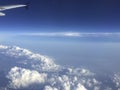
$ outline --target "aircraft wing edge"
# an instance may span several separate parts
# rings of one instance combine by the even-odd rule
[[[0,12],[0,16],[5,16],[5,13]]]

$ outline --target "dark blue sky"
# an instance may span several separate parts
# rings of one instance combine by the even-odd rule
[[[36,31],[40,32],[51,31],[71,31],[90,32],[119,32],[120,26],[120,1],[118,0],[4,0],[0,0],[0,4],[3,5],[19,4],[29,2],[31,3],[29,11],[23,8],[16,9],[5,11],[4,11],[7,15],[4,17],[0,17],[0,30],[3,31],[17,31],[21,32],[26,31]]]

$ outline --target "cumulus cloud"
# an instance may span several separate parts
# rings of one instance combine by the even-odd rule
[[[59,65],[55,64],[53,60],[50,58],[46,56],[38,54],[36,54],[26,49],[20,48],[16,46],[12,46],[14,47],[0,45],[0,53],[6,56],[6,57],[10,57],[14,58],[14,60],[13,58],[14,62],[19,62],[17,63],[22,62],[24,64],[26,64],[33,68],[40,70],[47,70],[45,71],[50,70],[55,70],[59,68]],[[20,61],[16,61],[16,59],[18,60]]]
[[[45,86],[45,89],[43,90],[59,90],[57,88],[49,86]]]
[[[34,70],[30,70],[22,68],[17,67],[13,67],[9,73],[7,77],[8,78],[11,80],[10,85],[11,87],[16,89],[19,88],[23,87],[27,87],[32,84],[40,83],[40,84],[45,82],[45,78],[47,77],[47,74],[43,73],[40,73]]]
[[[75,68],[58,65],[50,58],[46,56],[39,54],[34,53],[26,49],[21,48],[16,46],[10,47],[12,46],[6,46],[0,45],[0,55],[6,57],[3,59],[11,60],[10,62],[16,64],[12,64],[10,68],[9,66],[8,76],[7,74],[6,77],[9,81],[9,84],[4,87],[0,88],[1,90],[8,89],[19,89],[24,88],[26,89],[32,87],[30,86],[38,85],[38,87],[33,87],[37,90],[76,90],[110,90],[114,88],[108,87],[103,87],[106,89],[101,88],[101,81],[98,81],[95,77],[95,73],[92,72],[87,69],[81,68]],[[113,78],[112,77],[112,82],[115,84],[117,89],[119,89],[120,87],[120,74],[115,74]]]
[[[120,90],[120,73],[115,73],[112,78],[113,82],[116,86],[117,89],[118,87],[118,90]]]
[[[31,70],[26,69],[18,67],[13,67],[10,71],[7,77],[8,78],[10,79],[10,85],[8,85],[12,88],[16,89],[28,87],[32,84],[37,84],[42,85],[43,89],[46,90],[87,90],[86,86],[87,87],[90,89],[90,88],[94,90],[95,85],[96,86],[98,87],[99,83],[93,76],[90,71],[90,74],[86,76],[86,73],[79,72],[78,73],[78,74],[74,73],[75,72],[68,72],[70,71],[66,68],[62,69],[62,71],[50,72],[44,72],[40,73],[39,71]],[[76,73],[76,71],[74,68],[73,71],[75,70]],[[80,73],[82,74],[81,76],[79,73]],[[82,70],[81,68],[80,70]]]

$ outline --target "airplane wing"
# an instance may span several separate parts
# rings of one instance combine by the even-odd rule
[[[26,7],[28,5],[10,5],[6,6],[0,6],[0,11],[2,11],[12,9],[22,7]]]
[[[22,7],[27,7],[29,5],[24,5],[20,4],[22,5],[18,4],[20,5],[12,5],[4,6],[0,6],[0,16],[5,16],[5,13],[1,12],[2,11],[12,9]]]
[[[5,13],[0,12],[0,16],[5,16]]]

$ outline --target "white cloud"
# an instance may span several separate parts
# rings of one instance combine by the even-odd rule
[[[8,75],[6,76],[9,80],[9,84],[4,87],[0,87],[0,90],[18,89],[25,88],[25,89],[30,88],[30,87],[35,85],[35,89],[36,88],[41,90],[41,88],[44,90],[117,90],[115,89],[120,90],[120,73],[117,73],[113,75],[112,80],[108,76],[106,80],[100,81],[97,80],[95,74],[88,70],[83,68],[76,68],[66,67],[58,65],[50,58],[46,56],[39,54],[34,53],[26,49],[15,46],[11,47],[12,46],[8,46],[0,45],[0,55],[4,55],[2,56],[5,57],[6,61],[8,60],[12,60],[9,63],[9,64],[14,63],[8,70],[11,70],[9,71],[8,71]],[[36,85],[40,86],[41,87],[36,87]],[[6,64],[5,67],[6,69]],[[113,86],[110,85],[112,84]],[[33,87],[32,89],[34,89]],[[2,57],[1,58],[2,60]],[[13,59],[10,59],[11,58]]]
[[[80,33],[76,32],[57,32],[49,33],[45,32],[47,33],[24,33],[19,35],[32,36],[42,36],[55,37],[65,37],[63,36],[68,37],[79,37],[80,35]]]
[[[7,77],[8,78],[11,80],[10,87],[15,88],[15,89],[23,87],[27,87],[32,84],[37,84],[35,83],[40,84],[45,82],[45,80],[46,76],[47,78],[47,74],[43,73],[40,73],[34,70],[30,70],[22,68],[17,67],[13,67],[10,71]]]
[[[10,73],[6,77],[10,79],[10,85],[8,85],[12,88],[17,89],[29,87],[32,83],[33,85],[36,84],[43,85],[44,90],[86,90],[88,89],[84,86],[87,86],[89,90],[89,88],[93,89],[99,85],[99,82],[93,77],[94,76],[90,74],[88,75],[87,73],[87,77],[85,73],[81,75],[78,73],[80,72],[71,74],[70,75],[69,71],[65,70],[68,68],[62,69],[62,73],[60,69],[60,71],[52,72],[44,72],[44,70],[41,74],[39,71],[35,70],[31,70],[23,68],[17,67],[13,67],[9,72]],[[75,70],[74,68],[73,71]],[[91,86],[88,85],[90,84]],[[63,73],[64,71],[64,75]]]
[[[32,85],[38,84],[45,90],[90,90],[88,89],[95,90],[100,90],[100,82],[95,78],[95,74],[86,69],[80,68],[74,68],[66,67],[55,64],[53,60],[50,58],[43,55],[37,54],[30,51],[26,49],[20,48],[16,46],[12,46],[14,47],[0,45],[0,54],[1,54],[7,57],[5,58],[9,60],[10,57],[12,57],[12,58],[11,62],[15,62],[19,64],[16,64],[10,68],[10,72],[9,70],[8,73],[7,77],[10,81],[9,80],[9,85],[8,85],[10,88],[17,89],[30,87]],[[39,89],[41,87],[36,87]],[[19,63],[19,62],[23,62],[24,63]],[[99,89],[96,89],[97,88]]]
[[[40,70],[51,70],[52,68],[52,71],[58,69],[59,67],[59,65],[55,64],[53,60],[50,58],[46,56],[34,53],[26,49],[20,48],[16,46],[12,46],[14,47],[0,45],[0,53],[6,55],[10,57],[13,57],[15,62],[17,62],[16,59],[20,59],[20,62],[26,63],[27,64],[33,68]],[[19,58],[24,58],[22,60]]]
[[[84,86],[79,83],[74,89],[75,90],[87,90]]]
[[[45,86],[44,90],[59,90],[57,88],[49,86]]]
[[[120,37],[120,32],[90,32],[92,33],[86,32],[53,32],[49,33],[47,32],[41,33],[37,32],[39,33],[23,33],[18,35],[31,36],[39,36],[46,37],[44,36],[51,37]]]
[[[117,74],[114,74],[112,79],[118,89],[120,89],[120,73],[115,73]]]

